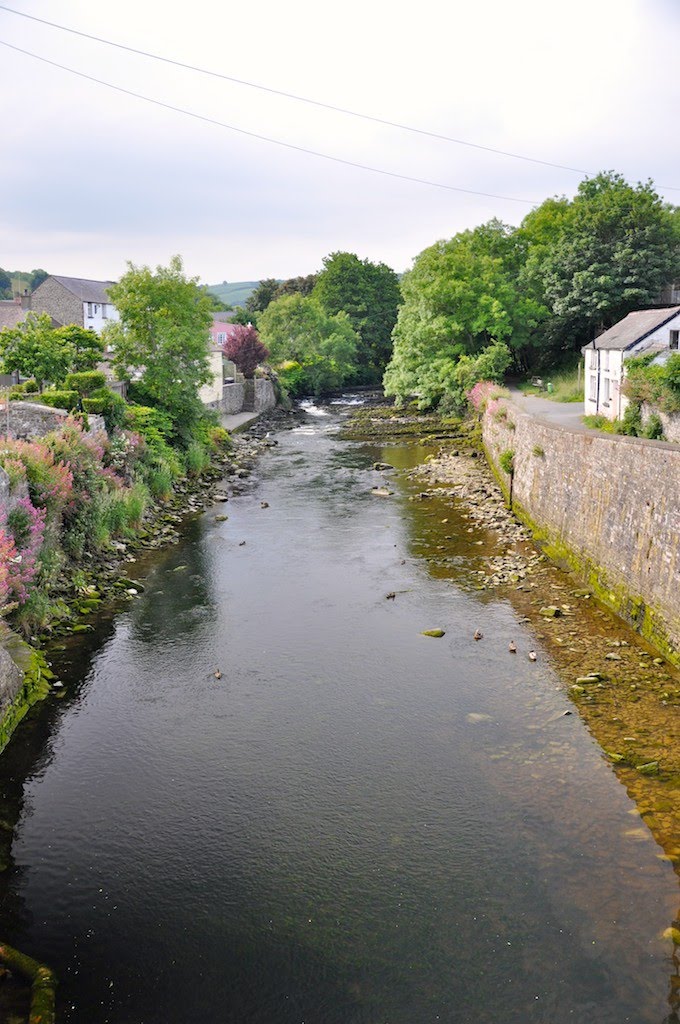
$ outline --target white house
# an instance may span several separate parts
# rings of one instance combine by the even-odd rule
[[[622,418],[628,402],[620,390],[625,373],[625,359],[655,352],[678,350],[680,337],[680,305],[671,307],[641,310],[629,314],[582,349],[585,360],[585,414],[601,414],[612,420]]]

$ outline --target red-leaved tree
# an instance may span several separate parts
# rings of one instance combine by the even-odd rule
[[[252,326],[235,325],[231,328],[229,336],[224,344],[224,351],[227,358],[231,360],[246,378],[252,378],[257,366],[268,358],[269,352],[265,345],[261,342],[257,330]]]

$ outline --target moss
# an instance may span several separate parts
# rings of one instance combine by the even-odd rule
[[[26,644],[21,644],[17,661],[24,672],[24,678],[21,688],[0,721],[0,753],[5,748],[13,733],[28,711],[36,702],[45,698],[52,691],[48,680],[53,677],[43,653],[30,647]]]

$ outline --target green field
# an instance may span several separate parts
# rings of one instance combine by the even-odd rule
[[[243,306],[246,300],[258,285],[260,281],[246,281],[242,282],[224,282],[214,285],[208,285],[208,290],[219,298],[227,305],[234,306]]]

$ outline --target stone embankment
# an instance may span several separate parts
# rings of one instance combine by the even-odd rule
[[[675,664],[680,664],[680,446],[642,439],[581,433],[533,418],[506,399],[486,410],[482,424],[484,447],[490,464],[514,512],[526,524],[551,558],[567,564],[593,591],[597,597],[654,644]]]

